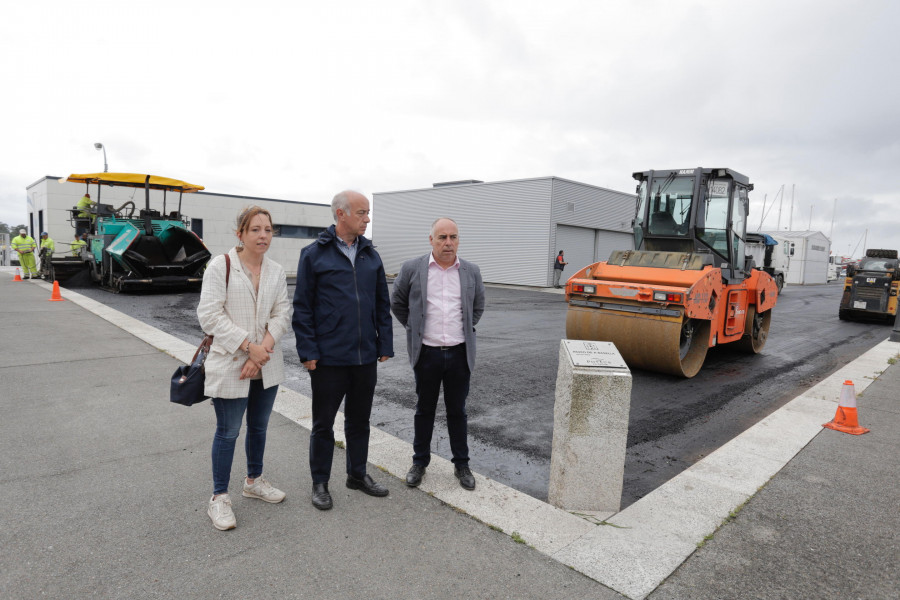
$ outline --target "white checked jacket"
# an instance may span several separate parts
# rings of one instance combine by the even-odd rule
[[[249,393],[250,379],[240,380],[240,372],[248,356],[239,347],[247,337],[253,344],[260,344],[268,330],[276,342],[273,354],[261,370],[263,386],[267,388],[284,382],[284,362],[280,342],[281,337],[291,329],[292,305],[288,299],[285,273],[279,264],[264,256],[260,277],[258,298],[250,278],[243,268],[234,248],[228,251],[231,259],[231,271],[226,298],[225,255],[214,256],[205,270],[197,313],[202,330],[215,336],[210,353],[205,363],[205,394],[210,397],[227,398],[247,397]]]

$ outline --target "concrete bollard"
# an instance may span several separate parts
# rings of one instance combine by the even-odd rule
[[[631,374],[613,343],[569,340],[561,340],[554,412],[554,425],[548,498],[551,504],[568,511],[618,512],[621,504],[632,382]]]

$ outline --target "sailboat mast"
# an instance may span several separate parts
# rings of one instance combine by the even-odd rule
[[[793,215],[794,197],[794,190],[795,184],[792,184],[792,194],[790,208],[789,221],[788,230],[792,232],[792,219]]]
[[[833,210],[830,230],[829,237],[830,240],[833,241],[833,236],[834,222],[836,210],[836,206],[837,200],[835,197],[833,205]]]

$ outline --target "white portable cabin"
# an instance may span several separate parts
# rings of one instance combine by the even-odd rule
[[[774,238],[789,251],[789,263],[785,271],[786,283],[803,285],[827,283],[829,258],[830,254],[831,242],[824,234],[818,231],[769,231],[768,234]],[[781,251],[778,256],[783,256]]]
[[[242,209],[250,205],[257,205],[270,211],[275,228],[275,236],[267,256],[282,265],[289,278],[295,276],[300,251],[317,237],[318,233],[333,223],[330,204],[322,204],[203,192],[182,194],[181,211],[192,230],[202,239],[213,256],[224,253],[236,244],[235,230],[237,216]],[[29,232],[37,241],[41,231],[46,231],[55,242],[57,255],[68,254],[69,244],[73,241],[75,230],[69,221],[70,211],[87,190],[94,202],[98,201],[97,185],[68,182],[63,178],[48,175],[27,187],[27,213]],[[99,202],[118,208],[130,201],[135,203],[135,216],[145,205],[145,189],[103,185],[100,190]],[[177,192],[167,192],[163,207],[163,191],[150,190],[150,207],[165,214],[178,210],[179,198]]]
[[[466,181],[437,184],[430,188],[373,193],[374,241],[388,273],[396,274],[405,260],[431,252],[428,238],[433,220],[446,216],[457,222],[460,232],[459,256],[478,264],[485,282],[544,287],[551,285],[554,259],[562,249],[567,264],[561,282],[580,268],[601,260],[608,260],[611,251],[633,249],[632,221],[636,207],[636,195],[551,176],[546,177],[495,182]]]

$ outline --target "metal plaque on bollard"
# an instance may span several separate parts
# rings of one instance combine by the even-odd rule
[[[593,367],[626,368],[628,367],[615,346],[612,342],[572,340],[563,340],[567,351],[574,367]]]

